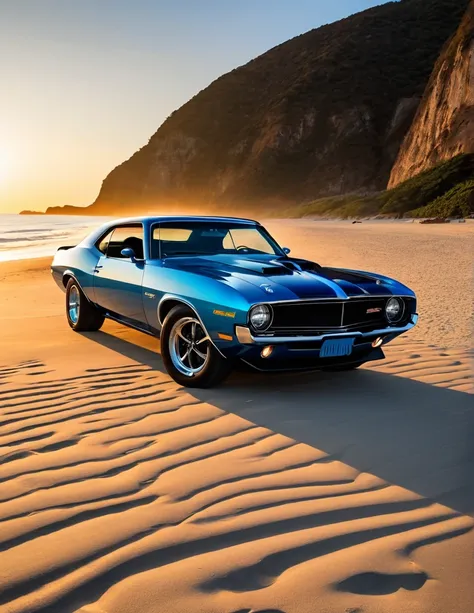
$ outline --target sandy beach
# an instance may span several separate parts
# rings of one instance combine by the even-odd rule
[[[222,387],[207,391],[180,389],[163,371],[158,340],[108,321],[100,332],[79,334],[69,330],[64,314],[64,296],[50,278],[50,258],[0,262],[0,612],[95,613],[463,613],[474,610],[474,482],[473,267],[474,223],[428,226],[404,223],[363,223],[274,220],[265,225],[281,244],[292,248],[292,253],[328,265],[375,271],[392,276],[416,290],[419,300],[420,326],[386,348],[387,360],[351,373],[317,373],[271,376],[237,373]]]

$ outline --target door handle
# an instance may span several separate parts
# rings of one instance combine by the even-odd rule
[[[97,265],[99,266],[95,266],[94,272],[99,272],[99,269],[101,269],[104,267],[101,265]]]

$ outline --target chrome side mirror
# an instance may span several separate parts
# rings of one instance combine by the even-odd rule
[[[286,255],[290,254],[291,250],[291,249],[287,247],[283,247],[282,249],[283,251]]]

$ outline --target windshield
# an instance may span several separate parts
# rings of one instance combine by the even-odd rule
[[[262,227],[220,222],[171,222],[151,227],[151,258],[156,259],[175,256],[227,254],[257,254],[282,255],[283,253],[278,245]]]

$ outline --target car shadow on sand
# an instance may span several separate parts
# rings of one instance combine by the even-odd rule
[[[406,378],[363,369],[358,371],[342,373],[324,373],[320,372],[275,374],[235,373],[219,388],[207,390],[191,389],[186,390],[194,397],[259,425],[335,456],[341,461],[361,471],[371,473],[391,483],[401,486],[466,514],[474,515],[474,395],[442,388]],[[107,333],[93,333],[88,336],[91,340],[164,373],[160,354],[144,346],[143,335],[135,333],[131,341]]]

